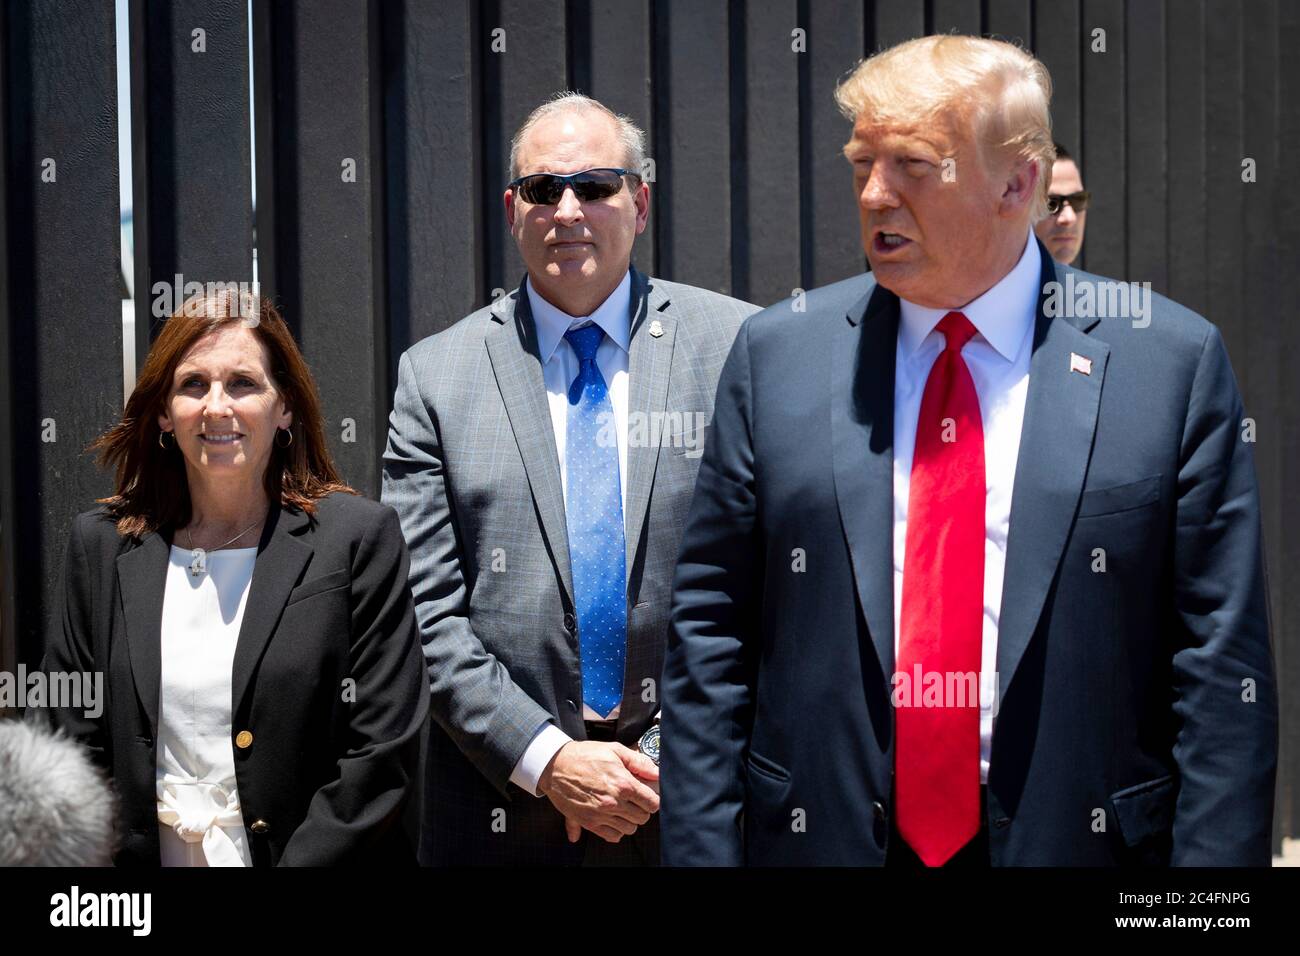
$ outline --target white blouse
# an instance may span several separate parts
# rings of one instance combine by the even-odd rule
[[[238,795],[232,745],[232,673],[234,656],[257,552],[255,547],[207,552],[206,571],[195,578],[190,572],[191,550],[173,545],[168,565],[162,616],[159,720],[156,778],[162,866],[252,866]]]

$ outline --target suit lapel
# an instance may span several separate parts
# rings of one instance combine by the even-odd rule
[[[872,290],[851,309],[831,343],[831,411],[832,463],[837,502],[850,553],[858,596],[884,675],[893,671],[893,404],[896,342],[899,319],[898,298],[873,282]]]
[[[997,662],[1000,695],[1004,697],[1035,630],[1073,522],[1090,459],[1109,352],[1107,344],[1085,333],[1098,321],[1094,318],[1050,317],[1046,311],[1046,284],[1057,280],[1055,265],[1043,245],[1038,243],[1043,264],[1023,425],[1014,482],[998,635]],[[1090,374],[1073,370],[1072,352],[1090,362]]]
[[[1087,334],[1097,319],[1047,315],[1046,283],[1057,280],[1055,264],[1039,242],[1042,270],[1025,413],[1014,483],[997,652],[1000,692],[1004,696],[1036,627],[1072,525],[1089,464],[1109,352],[1107,344]],[[857,592],[884,674],[893,672],[893,410],[896,344],[900,312],[897,297],[876,285],[852,310],[832,345],[832,463],[839,512],[849,546]],[[1072,370],[1072,352],[1091,362],[1090,374]]]
[[[139,545],[119,555],[116,560],[120,598],[126,625],[128,651],[136,692],[155,736],[157,732],[160,686],[161,652],[161,621],[169,555],[169,544],[155,531],[143,539]]]
[[[292,535],[307,523],[307,515],[284,512],[273,506],[263,531],[236,649],[232,673],[232,714],[237,712],[259,658],[278,621],[289,594],[312,554],[312,547]],[[157,531],[144,538],[139,546],[117,557],[118,578],[132,672],[138,697],[156,737],[158,724],[161,669],[161,626],[169,557],[169,544]]]
[[[536,330],[523,283],[514,293],[500,300],[492,313],[497,324],[485,337],[494,374],[529,483],[542,528],[570,605],[574,605],[574,597],[560,469],[537,341]]]
[[[312,546],[295,535],[308,525],[309,519],[305,513],[285,511],[274,505],[269,512],[260,542],[235,652],[232,673],[232,716],[237,714],[262,654],[275,629],[292,588],[297,583],[313,552]]]
[[[667,295],[659,286],[650,284],[645,276],[633,269],[632,282],[628,401],[629,427],[625,525],[626,569],[630,586],[634,560],[644,524],[663,436],[650,427],[652,423],[663,421],[675,342],[676,318]],[[647,329],[652,321],[658,321],[658,335],[652,335]],[[632,436],[639,435],[657,439],[632,441]]]

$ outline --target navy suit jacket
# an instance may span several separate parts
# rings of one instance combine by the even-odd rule
[[[1155,294],[1145,328],[1130,318],[1048,316],[1047,282],[1072,276],[1075,287],[1108,280],[1055,264],[1041,244],[1042,283],[1011,513],[997,654],[1000,696],[991,749],[986,820],[993,865],[1268,865],[1277,745],[1277,709],[1269,636],[1257,485],[1243,406],[1219,331],[1202,317]],[[882,864],[890,836],[893,754],[892,430],[898,299],[865,274],[809,293],[804,313],[780,303],[746,321],[726,362],[677,569],[663,687],[662,844],[665,864]],[[1089,373],[1072,369],[1072,353],[1091,362]]]

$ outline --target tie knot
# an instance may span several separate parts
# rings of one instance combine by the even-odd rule
[[[603,330],[595,323],[567,331],[564,337],[570,343],[581,362],[585,363],[593,361],[598,347],[604,336]]]
[[[959,311],[951,311],[944,316],[937,325],[938,330],[945,336],[946,349],[959,353],[967,342],[975,335],[977,330],[965,315]]]

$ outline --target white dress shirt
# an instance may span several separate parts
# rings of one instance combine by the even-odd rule
[[[564,337],[566,331],[593,323],[601,327],[605,335],[597,349],[596,364],[607,385],[617,438],[620,488],[626,528],[628,392],[630,335],[631,277],[630,270],[611,294],[590,316],[574,317],[563,312],[538,294],[530,282],[526,282],[526,289],[537,332],[539,352],[548,398],[563,489],[567,506],[566,438],[568,410],[568,391],[580,370],[580,361],[574,349]],[[572,739],[553,723],[548,723],[539,730],[512,771],[510,781],[537,796],[536,786],[541,774],[559,749]],[[585,720],[617,719],[619,706],[603,717],[583,702]]]
[[[213,551],[206,555],[207,571],[197,577],[190,575],[191,550],[173,545],[169,556],[161,624],[160,685],[156,775],[161,864],[165,866],[252,866],[237,789],[232,742],[232,671],[235,651],[257,552],[255,547]]]
[[[1012,494],[1029,380],[1032,334],[1036,318],[1040,280],[1040,254],[1031,231],[1019,262],[992,288],[960,309],[978,331],[961,351],[979,398],[984,437],[986,479],[984,596],[980,691],[980,780],[987,783],[995,707],[997,644]],[[910,476],[922,395],[932,366],[945,346],[944,335],[935,328],[949,310],[928,308],[900,299],[901,318],[896,353],[894,408],[893,522],[894,649],[897,662],[903,586]]]

